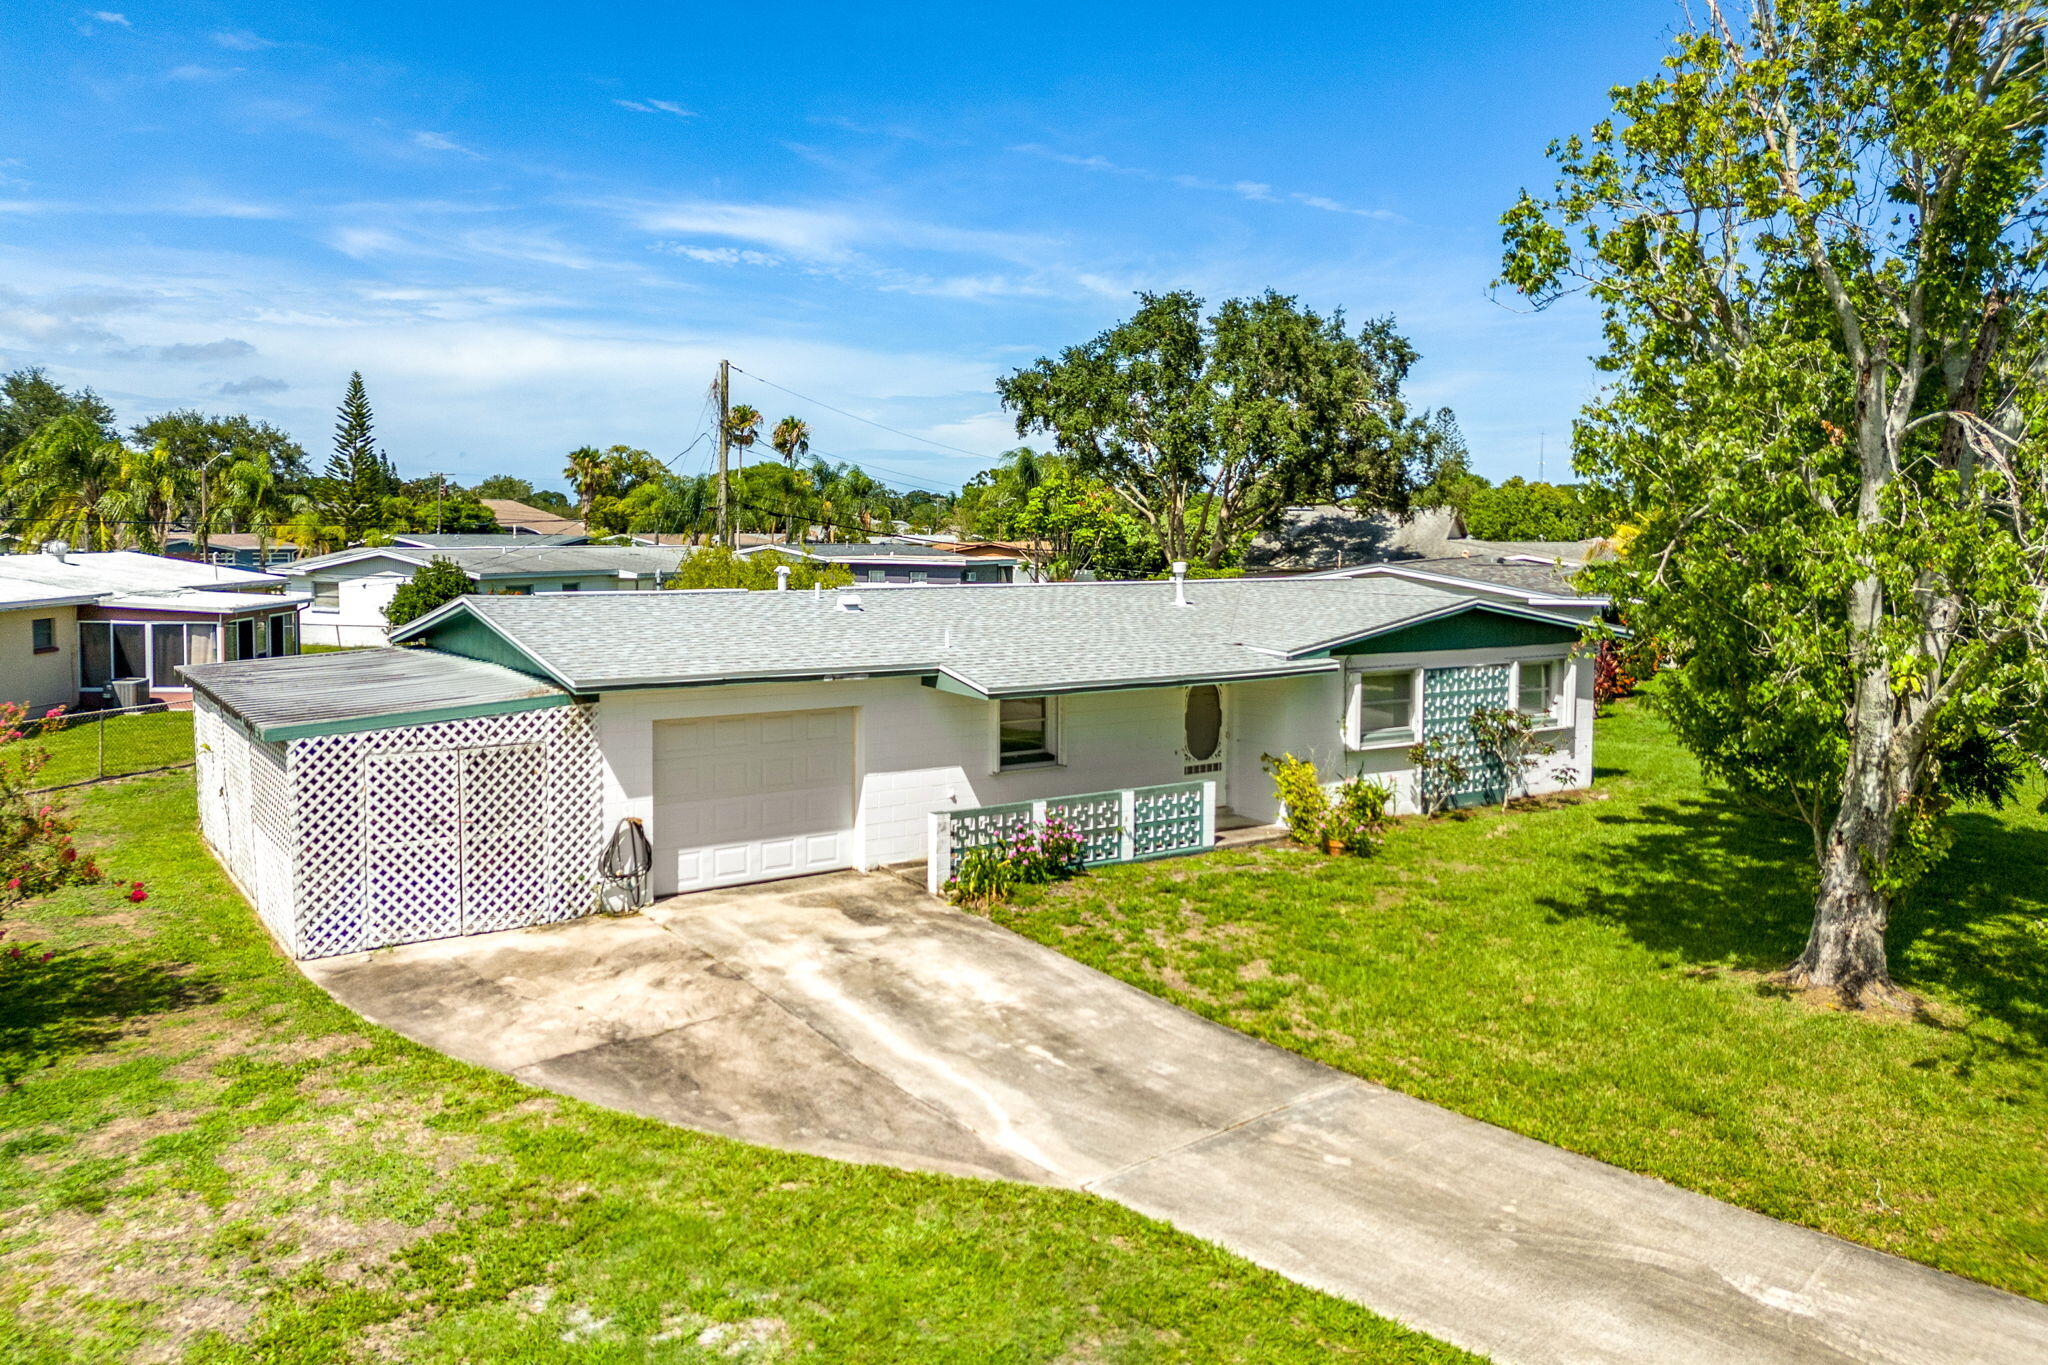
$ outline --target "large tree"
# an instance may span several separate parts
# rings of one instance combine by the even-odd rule
[[[89,388],[67,391],[53,381],[42,367],[30,367],[11,372],[0,378],[0,459],[6,458],[45,426],[61,417],[77,416],[97,430],[103,440],[115,440],[114,411]]]
[[[1699,23],[1678,34],[1664,74],[1615,91],[1616,117],[1551,149],[1561,174],[1553,194],[1524,198],[1506,215],[1506,282],[1540,301],[1583,286],[1605,312],[1607,387],[1576,430],[1578,468],[1619,498],[1638,528],[1606,582],[1677,667],[1659,693],[1685,742],[1734,787],[1795,809],[1811,827],[1818,883],[1812,932],[1787,979],[1862,1003],[1897,1003],[1884,940],[1894,902],[1940,855],[1951,801],[2006,792],[2023,764],[2046,754],[2048,550],[2043,242],[2044,18],[2039,7],[1909,0],[1761,0],[1745,11],[1707,0]]]
[[[97,552],[118,548],[128,540],[127,512],[118,494],[130,452],[111,434],[110,425],[88,409],[76,409],[42,424],[34,434],[8,454],[0,479],[0,516],[26,549],[35,549],[45,540],[63,540],[75,548]]]
[[[1289,503],[1347,497],[1366,509],[1403,507],[1416,467],[1437,438],[1437,414],[1411,415],[1400,390],[1417,354],[1386,317],[1349,330],[1341,310],[1327,318],[1271,291],[1253,298],[1227,300],[1205,319],[1202,300],[1187,292],[1142,296],[1137,314],[1094,338],[997,381],[1002,400],[1016,415],[1017,431],[1050,433],[1083,474],[1101,478],[1154,533],[1169,557],[1221,565],[1235,556],[1256,528],[1274,523]]]
[[[356,543],[383,523],[383,501],[397,493],[397,480],[389,459],[376,448],[373,415],[360,372],[352,372],[337,414],[332,453],[321,478],[315,484],[320,523],[338,532],[343,543]]]

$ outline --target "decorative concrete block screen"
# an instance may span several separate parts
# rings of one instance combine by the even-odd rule
[[[1134,861],[1199,852],[1212,847],[1215,837],[1215,782],[1197,781],[931,813],[926,884],[934,895],[941,891],[964,855],[972,849],[993,846],[1053,817],[1074,827],[1083,841],[1083,865]]]
[[[1497,801],[1507,778],[1498,758],[1479,749],[1471,725],[1471,713],[1480,707],[1503,708],[1511,705],[1509,667],[1506,663],[1429,668],[1424,676],[1423,731],[1426,739],[1442,737],[1467,770],[1463,781],[1448,791],[1429,793],[1451,805]]]
[[[601,845],[600,774],[594,731],[587,708],[568,707],[270,743],[253,740],[202,697],[195,704],[202,831],[280,944],[296,958],[315,958],[415,941],[562,921],[595,910]]]

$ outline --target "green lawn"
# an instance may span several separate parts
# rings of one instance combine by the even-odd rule
[[[104,744],[100,733],[101,722],[85,720],[38,740],[51,756],[37,780],[38,787],[59,787],[93,780],[104,773],[110,775],[140,772],[193,761],[193,719],[190,711],[161,711],[113,717],[104,722]]]
[[[195,839],[191,775],[178,771],[90,788],[73,802],[110,873],[149,882],[151,899],[133,907],[111,887],[76,889],[8,913],[10,924],[58,951],[50,965],[25,972],[0,962],[0,1360],[407,1361],[1195,1361],[1457,1360],[1462,1355],[1090,1196],[852,1166],[749,1147],[553,1097],[429,1052],[354,1018],[283,962]]]
[[[1892,934],[1895,977],[1932,1004],[1917,1022],[1846,1015],[1772,989],[1763,977],[1800,950],[1811,906],[1806,833],[1721,798],[1647,710],[1633,703],[1599,725],[1597,794],[1575,804],[1400,823],[1379,858],[1336,860],[1286,848],[1106,869],[997,914],[1011,928],[1214,1019],[1382,1084],[1633,1170],[2039,1298],[2048,1298],[2048,934],[2048,819],[2032,809],[1964,812],[1955,853],[1899,917]]]

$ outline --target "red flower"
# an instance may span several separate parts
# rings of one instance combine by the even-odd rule
[[[131,883],[131,888],[126,898],[132,902],[139,903],[147,900],[147,894],[141,881]]]
[[[20,877],[10,878],[7,884],[7,888],[11,891],[20,889],[22,882]]]

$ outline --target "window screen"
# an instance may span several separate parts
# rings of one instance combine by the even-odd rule
[[[151,646],[151,680],[156,687],[179,687],[185,684],[176,670],[186,662],[186,627],[181,624],[159,623],[150,626]]]
[[[1394,738],[1412,733],[1412,694],[1414,675],[1409,672],[1360,675],[1357,684],[1358,710],[1358,732],[1361,739]]]
[[[110,626],[104,622],[80,622],[78,626],[81,676],[82,688],[93,691],[105,685],[112,676],[111,661]]]
[[[999,703],[999,745],[1000,767],[1052,761],[1051,706],[1047,697],[1005,699]]]
[[[1553,661],[1538,662],[1525,662],[1521,664],[1517,704],[1520,711],[1531,715],[1548,716],[1555,710],[1557,663]]]

